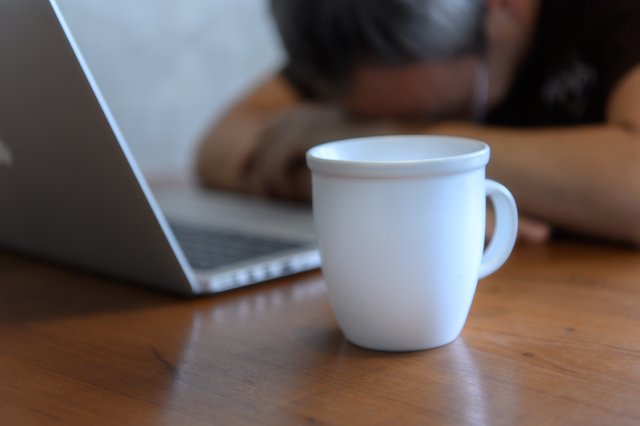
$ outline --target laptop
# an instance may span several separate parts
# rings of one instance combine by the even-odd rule
[[[219,193],[195,187],[153,192],[140,171],[66,24],[55,0],[3,0],[0,5],[0,244],[3,248],[50,259],[167,291],[184,294],[214,293],[316,268],[320,265],[309,205],[281,204],[231,193]]]

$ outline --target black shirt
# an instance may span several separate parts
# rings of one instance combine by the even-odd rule
[[[640,64],[640,0],[548,0],[542,1],[534,41],[528,56],[520,69],[505,101],[489,113],[487,123],[520,126],[583,124],[604,122],[608,97],[622,77],[636,65]]]

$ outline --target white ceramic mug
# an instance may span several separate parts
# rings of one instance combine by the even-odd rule
[[[460,334],[468,314],[478,280],[496,271],[508,258],[516,240],[518,215],[513,197],[504,186],[485,178],[485,169],[491,153],[487,144],[471,139],[440,136],[384,136],[337,141],[317,146],[307,152],[307,163],[312,172],[314,217],[322,261],[322,269],[332,306],[341,329],[350,342],[366,348],[390,351],[422,350],[450,343]],[[485,250],[486,197],[493,202],[496,220],[495,233]]]

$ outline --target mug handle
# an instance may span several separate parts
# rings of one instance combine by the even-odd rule
[[[518,226],[518,215],[515,201],[509,190],[501,184],[492,180],[486,179],[486,195],[494,206],[495,216],[495,230],[491,239],[483,254],[479,272],[479,278],[481,279],[493,273],[503,265],[511,253],[516,241]]]

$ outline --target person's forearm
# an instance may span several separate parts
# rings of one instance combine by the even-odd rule
[[[594,236],[618,240],[640,245],[640,136],[624,128],[611,125],[599,125],[579,127],[524,129],[477,126],[464,123],[448,123],[429,128],[427,133],[439,133],[477,138],[485,141],[491,146],[492,154],[488,172],[490,177],[502,182],[512,190],[523,213],[545,220],[556,226]]]
[[[245,177],[254,193],[279,198],[306,200],[311,199],[311,188],[308,170],[305,161],[305,154],[308,149],[325,142],[366,136],[400,134],[410,131],[407,125],[399,125],[390,121],[358,118],[351,116],[335,104],[302,103],[272,118],[256,140],[249,159]]]

